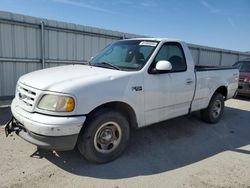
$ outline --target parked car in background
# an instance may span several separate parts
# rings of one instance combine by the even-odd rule
[[[233,65],[238,68],[240,73],[239,79],[238,94],[239,95],[250,96],[250,58],[237,62]]]

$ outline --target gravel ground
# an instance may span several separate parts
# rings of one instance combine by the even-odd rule
[[[245,98],[227,100],[225,111],[222,119],[217,125],[212,125],[201,122],[198,113],[183,117],[178,118],[134,131],[129,146],[123,155],[116,160],[107,164],[99,165],[89,163],[83,159],[77,150],[66,152],[51,152],[37,149],[36,147],[24,141],[14,134],[13,134],[6,139],[2,125],[8,120],[10,113],[8,108],[0,109],[0,187],[96,187],[121,188],[126,187],[130,188],[135,187],[200,187],[245,187],[250,188],[250,100]]]

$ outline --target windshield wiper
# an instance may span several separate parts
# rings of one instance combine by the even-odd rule
[[[109,63],[105,62],[100,62],[93,65],[93,64],[90,65],[94,66],[107,67],[107,66],[113,68],[111,69],[121,70],[119,67]]]

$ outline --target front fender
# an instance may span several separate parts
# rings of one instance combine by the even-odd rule
[[[78,93],[77,96],[78,101],[77,108],[77,114],[88,114],[95,109],[104,104],[108,103],[117,102],[121,102],[126,104],[130,106],[134,111],[137,117],[138,125],[144,125],[144,94],[142,90],[136,91],[132,89],[135,86],[142,86],[142,81],[141,76],[135,75],[131,77],[124,77],[111,80],[102,81],[102,83],[92,84],[79,89],[76,93]]]

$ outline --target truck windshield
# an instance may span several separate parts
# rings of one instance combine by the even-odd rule
[[[126,40],[122,41],[119,41],[112,44],[107,47],[100,53],[88,63],[92,66],[97,66],[101,67],[121,70],[130,71],[140,70],[146,63],[155,49],[158,44],[158,42],[156,41],[138,40]]]

